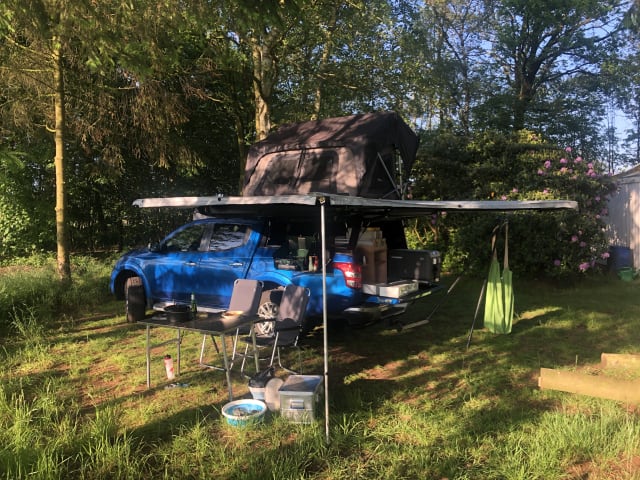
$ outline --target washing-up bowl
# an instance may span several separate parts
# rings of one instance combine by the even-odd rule
[[[240,399],[229,402],[222,407],[222,414],[226,419],[228,424],[234,426],[244,426],[254,424],[260,422],[263,418],[267,410],[266,404],[262,401],[254,399]]]

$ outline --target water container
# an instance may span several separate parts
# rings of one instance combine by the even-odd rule
[[[618,276],[621,280],[629,282],[635,279],[636,277],[636,273],[633,269],[628,267],[625,267],[617,271]]]
[[[608,264],[611,272],[615,273],[622,269],[627,268],[633,268],[633,251],[629,247],[621,246],[610,246],[610,255]]]

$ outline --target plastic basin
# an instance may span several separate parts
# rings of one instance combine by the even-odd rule
[[[260,422],[264,416],[267,410],[266,404],[262,401],[254,399],[240,399],[229,402],[222,407],[222,414],[226,419],[228,424],[234,426],[245,426],[254,424]]]

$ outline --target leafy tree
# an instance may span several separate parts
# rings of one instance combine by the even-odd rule
[[[76,248],[98,248],[127,240],[121,223],[132,214],[130,202],[140,196],[183,194],[236,193],[239,168],[231,169],[231,161],[239,165],[234,126],[228,119],[228,103],[216,102],[216,97],[242,87],[233,75],[223,75],[231,69],[218,68],[202,60],[206,48],[228,51],[227,42],[216,41],[217,35],[207,38],[193,11],[158,8],[158,4],[139,3],[128,7],[119,3],[78,3],[58,9],[54,2],[35,2],[31,4],[9,2],[2,5],[3,35],[0,52],[4,56],[1,86],[4,129],[9,132],[5,138],[19,138],[11,148],[20,148],[31,155],[39,151],[45,177],[41,180],[28,177],[30,170],[24,170],[26,184],[47,185],[54,180],[50,172],[66,176],[58,181],[58,214],[65,213],[59,243],[68,252],[70,243]],[[64,146],[64,162],[55,169],[47,169],[54,152],[34,148],[33,138],[45,138],[46,127],[55,125],[55,111],[67,113],[66,120],[60,122],[58,144]],[[55,63],[52,59],[52,45],[60,45],[61,74],[58,78],[64,81],[59,111],[51,107]],[[61,264],[68,262],[68,253],[60,253]],[[62,41],[54,44],[52,35],[60,33]],[[240,100],[238,110],[247,106]],[[44,230],[49,223],[38,222]],[[62,266],[62,277],[68,275]]]
[[[413,14],[411,37],[406,39],[407,52],[415,58],[414,62],[408,62],[405,75],[413,79],[413,103],[419,111],[430,112],[436,117],[435,124],[440,127],[450,127],[454,125],[466,134],[470,133],[472,108],[483,98],[478,95],[486,78],[486,52],[483,44],[489,36],[487,29],[490,24],[493,13],[492,9],[485,9],[485,2],[479,1],[426,1],[424,7]]]
[[[9,46],[9,55],[3,69],[6,78],[11,77],[23,85],[28,84],[32,89],[32,100],[35,99],[39,118],[34,119],[41,125],[47,125],[54,134],[55,155],[54,164],[56,175],[56,199],[55,204],[58,265],[58,272],[61,280],[70,280],[70,269],[66,210],[64,137],[65,123],[65,91],[64,84],[65,66],[64,59],[70,40],[69,35],[74,13],[56,3],[36,2],[5,2],[0,8],[0,31],[5,45]],[[49,102],[53,98],[52,108]]]
[[[496,34],[492,40],[494,72],[504,72],[504,80],[513,100],[510,128],[517,131],[530,125],[527,115],[537,95],[546,87],[562,79],[579,75],[594,75],[598,73],[598,66],[615,45],[612,41],[620,28],[620,18],[630,3],[624,0],[586,0],[577,2],[566,0],[505,0],[497,3],[494,27]]]
[[[624,142],[629,148],[630,154],[624,161],[627,165],[631,165],[640,163],[640,55],[639,51],[640,45],[640,35],[629,35],[629,55],[612,65],[612,73],[619,81],[618,95],[620,108],[627,116],[630,121],[630,125],[625,133]]]
[[[42,207],[42,190],[31,183],[32,179],[39,177],[40,166],[36,163],[29,161],[29,156],[25,153],[3,148],[0,152],[0,261],[5,261],[10,258],[52,248],[55,244],[53,222]],[[46,224],[49,228],[41,229]]]

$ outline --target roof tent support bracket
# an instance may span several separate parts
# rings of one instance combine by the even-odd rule
[[[400,200],[402,197],[402,190],[398,186],[392,174],[387,167],[382,157],[378,151],[377,157],[383,168],[393,188],[393,189],[381,198],[385,198],[392,193],[395,193]]]

